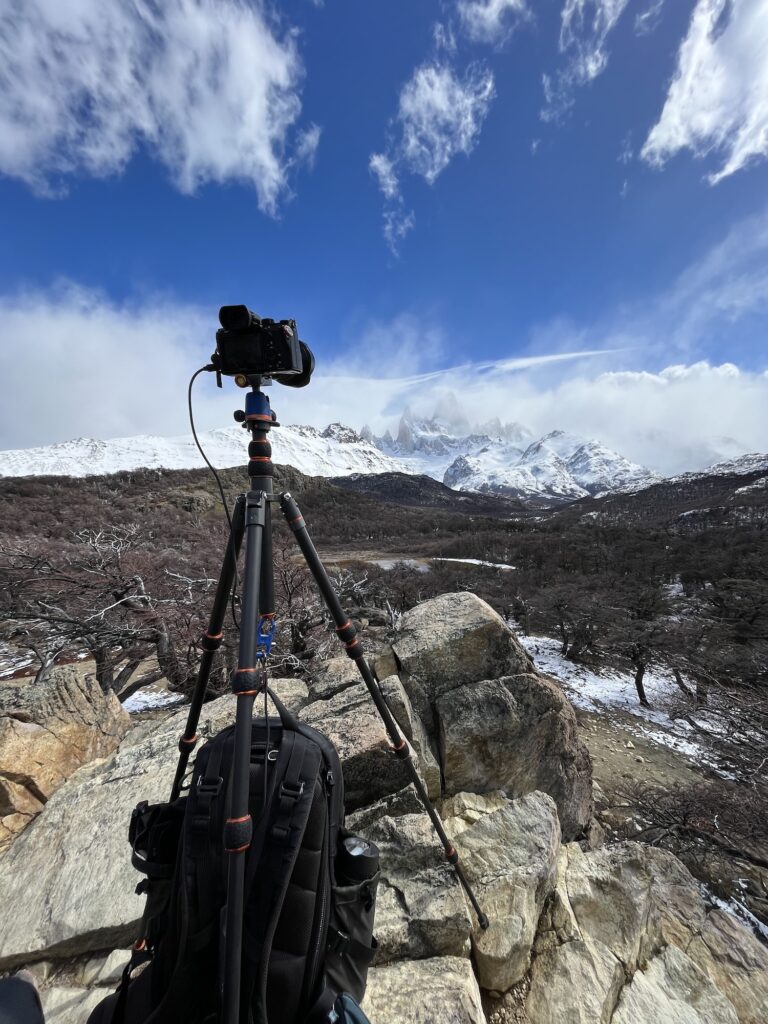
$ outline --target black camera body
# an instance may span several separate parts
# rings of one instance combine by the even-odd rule
[[[222,328],[216,332],[217,350],[210,359],[217,372],[228,376],[263,377],[273,378],[288,386],[301,387],[307,385],[314,369],[314,358],[310,350],[299,338],[295,320],[276,321],[260,317],[245,306],[221,306],[219,317]]]

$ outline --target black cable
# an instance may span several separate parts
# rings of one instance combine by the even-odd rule
[[[209,460],[199,440],[194,423],[192,392],[194,382],[200,374],[211,370],[212,366],[204,366],[194,372],[189,382],[188,389],[188,410],[191,429],[194,441],[204,461],[216,480],[228,523],[234,567],[234,584],[230,596],[230,603],[231,615],[235,628],[239,631],[239,625],[235,610],[235,596],[239,588],[239,582],[237,562],[237,555],[235,549],[233,526],[228,504],[220,478],[216,469]]]
[[[270,731],[269,710],[268,687],[265,668],[264,679],[264,713],[266,730],[265,749],[264,775],[263,782],[263,795],[262,816],[266,814],[268,797],[268,774],[270,743]]]

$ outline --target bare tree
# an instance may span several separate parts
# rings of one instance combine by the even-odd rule
[[[123,700],[137,689],[165,677],[172,688],[184,691],[190,687],[197,663],[196,636],[200,631],[198,606],[200,598],[208,592],[214,582],[204,573],[195,578],[173,570],[144,548],[138,528],[127,526],[103,530],[83,529],[72,535],[68,544],[39,543],[0,548],[0,604],[5,634],[12,642],[36,652],[44,672],[55,658],[84,652],[94,659],[96,677],[103,690],[115,690]],[[157,664],[135,678],[135,673],[151,656]]]

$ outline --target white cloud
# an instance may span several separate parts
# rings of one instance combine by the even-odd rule
[[[107,176],[121,172],[138,148],[144,146],[166,166],[176,186],[188,194],[207,182],[242,181],[255,188],[261,208],[271,212],[287,187],[287,174],[294,161],[312,156],[320,134],[315,127],[300,135],[292,156],[290,138],[301,111],[300,93],[303,71],[293,32],[280,30],[267,16],[260,0],[165,0],[161,3],[127,3],[117,0],[0,0],[0,172],[22,180],[41,193],[57,194],[73,175]]]
[[[418,66],[401,90],[397,117],[393,121],[390,141],[386,151],[370,155],[369,165],[387,202],[383,214],[383,232],[390,250],[397,256],[400,242],[414,226],[414,213],[406,211],[401,192],[402,174],[421,175],[431,186],[458,153],[469,154],[475,146],[494,95],[494,79],[490,71],[481,64],[471,64],[461,76],[447,61],[436,59]]]
[[[497,44],[504,42],[521,21],[531,16],[526,0],[458,0],[458,11],[464,30],[473,41]]]
[[[385,209],[383,215],[383,231],[385,239],[393,255],[398,255],[400,243],[413,228],[415,224],[415,216],[413,211],[406,211],[401,201]]]
[[[184,400],[186,384],[193,370],[207,362],[214,347],[215,314],[209,325],[199,310],[161,299],[124,307],[95,292],[66,283],[45,292],[29,291],[0,298],[0,349],[5,353],[0,411],[0,444],[5,447],[45,444],[78,436],[107,438],[137,433],[179,433],[185,430]],[[53,410],[50,415],[39,416],[39,409]]]
[[[543,81],[546,105],[540,114],[545,121],[557,120],[572,106],[574,89],[590,82],[605,70],[608,61],[607,40],[627,6],[629,0],[566,0],[561,15],[559,51],[567,57],[567,66],[553,76],[544,74]]]
[[[386,154],[380,153],[371,154],[369,162],[369,167],[372,173],[376,176],[380,189],[386,198],[393,199],[399,194],[399,183],[393,162]]]
[[[660,21],[665,0],[651,0],[646,9],[638,13],[635,18],[634,28],[637,35],[647,35],[653,32],[657,27]]]
[[[682,149],[689,149],[700,159],[714,152],[723,158],[722,167],[708,178],[713,184],[741,169],[752,160],[768,155],[768,5],[765,0],[697,0],[687,35],[680,48],[677,68],[658,122],[651,130],[642,151],[642,157],[658,167]]]
[[[490,70],[479,65],[471,65],[461,77],[448,64],[428,63],[418,67],[400,94],[398,120],[403,133],[399,153],[402,161],[409,170],[423,176],[431,185],[458,153],[469,154],[474,147],[494,95],[494,80]]]
[[[399,317],[389,325],[377,325],[369,332],[377,347],[370,360],[319,368],[314,388],[288,394],[286,388],[271,397],[284,422],[313,422],[321,426],[340,419],[359,429],[366,422],[377,432],[395,428],[406,406],[418,415],[431,416],[435,409],[450,407],[474,425],[494,419],[522,422],[538,436],[558,428],[595,439],[664,475],[704,468],[719,459],[748,451],[768,451],[768,372],[743,370],[731,363],[713,364],[703,361],[665,366],[659,370],[603,369],[628,362],[632,354],[579,351],[452,367],[434,372],[413,372],[423,364],[410,365],[421,341],[431,350],[443,336],[415,318]],[[279,447],[279,431],[273,444]]]
[[[457,43],[453,27],[450,23],[436,22],[433,27],[433,40],[436,52],[444,51],[448,53],[454,53],[457,48]]]

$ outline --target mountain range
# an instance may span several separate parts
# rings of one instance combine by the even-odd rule
[[[321,430],[311,426],[284,425],[272,435],[275,462],[292,466],[308,475],[328,477],[393,473],[426,475],[455,490],[518,498],[563,502],[589,496],[638,490],[660,480],[657,475],[598,442],[556,429],[538,438],[519,423],[503,424],[496,420],[474,429],[464,421],[437,417],[421,418],[407,410],[401,418],[396,436],[388,432],[378,437],[366,426],[359,432],[337,422]],[[0,451],[0,476],[59,475],[78,477],[146,468],[186,469],[201,466],[201,458],[191,436],[168,437],[143,435],[106,440],[82,438],[43,447]],[[200,440],[210,460],[222,469],[246,464],[246,434],[237,426],[200,433]],[[757,460],[764,457],[755,455],[742,458]]]

